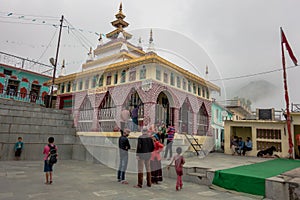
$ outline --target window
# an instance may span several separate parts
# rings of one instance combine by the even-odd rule
[[[197,91],[196,90],[196,86],[194,82],[193,85],[193,92],[195,95]]]
[[[111,85],[111,81],[112,77],[111,74],[108,74],[106,80],[106,85]]]
[[[114,84],[117,84],[118,82],[118,73],[116,72],[114,76]]]
[[[103,74],[102,74],[98,82],[98,86],[101,87],[103,86],[103,82],[104,78]]]
[[[67,87],[67,92],[70,92],[71,88],[71,82],[68,82]]]
[[[73,81],[72,86],[72,91],[76,91],[77,83],[76,81]]]
[[[156,71],[156,78],[157,80],[161,80],[161,71],[157,66]]]
[[[121,73],[121,83],[124,83],[126,80],[126,72],[124,69]]]
[[[203,86],[202,91],[202,97],[206,98],[205,97],[205,88]]]
[[[177,87],[180,88],[181,88],[181,82],[180,77],[177,76]]]
[[[97,81],[98,77],[98,75],[97,75],[93,77],[92,84],[92,88],[95,88],[96,86]]]
[[[183,79],[183,90],[186,90],[186,81],[187,80]]]
[[[175,74],[171,73],[170,78],[170,83],[173,87],[175,84],[174,75]]]
[[[135,81],[136,79],[136,71],[134,70],[135,71],[131,71],[129,74],[129,81]]]
[[[4,69],[4,74],[7,75],[11,76],[12,75],[12,71],[10,70]]]
[[[146,79],[146,68],[144,65],[141,70],[140,68],[140,80],[145,79]]]
[[[206,91],[207,93],[206,94],[206,98],[209,99],[209,91],[207,87]]]
[[[65,87],[64,83],[61,84],[61,88],[60,92],[63,93],[64,93]]]
[[[85,87],[83,88],[88,89],[89,87],[89,80],[88,77],[85,81]]]
[[[168,83],[168,73],[166,72],[164,72],[164,82],[167,83]]]
[[[191,92],[191,83],[192,82],[188,81],[188,92]]]
[[[198,96],[201,96],[201,89],[199,85],[198,88]]]
[[[83,88],[83,81],[81,79],[79,82],[79,90],[82,90]]]

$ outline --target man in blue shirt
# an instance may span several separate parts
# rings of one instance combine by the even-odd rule
[[[243,151],[243,155],[245,155],[246,151],[251,151],[252,149],[252,142],[250,137],[247,137],[247,139],[244,146]]]

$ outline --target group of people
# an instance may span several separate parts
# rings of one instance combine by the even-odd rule
[[[138,183],[133,187],[139,188],[143,188],[143,170],[145,166],[146,172],[146,183],[149,188],[153,184],[157,184],[163,180],[162,171],[161,157],[161,153],[163,150],[165,137],[167,140],[167,144],[165,150],[164,158],[167,158],[168,154],[170,154],[169,160],[171,160],[169,166],[175,161],[175,167],[178,177],[177,176],[176,190],[182,189],[182,167],[185,162],[183,157],[181,154],[182,150],[179,146],[176,150],[177,154],[172,158],[172,147],[175,131],[174,127],[170,125],[166,128],[165,123],[161,123],[160,126],[156,127],[152,124],[149,128],[143,127],[142,130],[142,135],[139,136],[137,140],[136,154],[138,173]],[[119,147],[120,161],[118,170],[117,175],[117,180],[123,184],[128,184],[125,178],[125,174],[127,169],[128,159],[128,151],[131,147],[128,138],[130,131],[131,130],[126,128],[121,131],[121,135],[119,139]]]
[[[246,152],[252,150],[252,145],[253,145],[250,137],[247,137],[246,141],[243,141],[242,137],[234,136],[231,142],[230,146],[232,151],[232,155],[238,154],[236,155],[241,155],[245,156]]]

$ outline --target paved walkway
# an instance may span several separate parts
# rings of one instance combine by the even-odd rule
[[[127,174],[128,185],[121,184],[116,181],[116,171],[100,164],[95,164],[82,161],[75,161],[60,161],[55,167],[53,185],[44,185],[43,161],[0,161],[0,200],[46,200],[50,199],[77,200],[88,200],[111,199],[117,200],[126,199],[136,200],[141,199],[163,200],[168,199],[176,200],[177,199],[197,199],[205,200],[226,199],[230,200],[239,199],[244,200],[253,199],[253,197],[245,196],[238,194],[229,193],[225,191],[212,190],[209,187],[192,183],[184,182],[184,188],[178,192],[175,191],[175,180],[165,178],[161,184],[150,187],[145,187],[141,189],[133,188],[137,181],[137,174]],[[198,160],[189,158],[187,164],[194,162]],[[205,159],[201,159],[203,164]]]

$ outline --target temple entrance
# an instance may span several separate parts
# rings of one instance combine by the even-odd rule
[[[127,99],[123,105],[124,108],[129,110],[131,114],[131,117],[135,106],[137,107],[137,112],[138,118],[136,124],[132,124],[134,123],[131,118],[127,125],[127,129],[128,128],[134,131],[135,130],[140,130],[140,127],[142,127],[144,123],[144,106],[142,101],[139,96],[137,92],[133,89],[129,95]],[[137,127],[134,126],[138,125],[137,126]]]
[[[180,107],[179,118],[179,127],[180,133],[185,133],[192,134],[192,115],[193,115],[191,107],[187,99],[186,99],[183,104],[181,108]]]
[[[161,92],[158,96],[157,100],[156,109],[155,114],[156,112],[155,121],[156,119],[155,124],[163,122],[167,125],[172,124],[170,125],[174,125],[174,109],[170,107],[169,99],[168,99],[167,95],[163,92]]]

